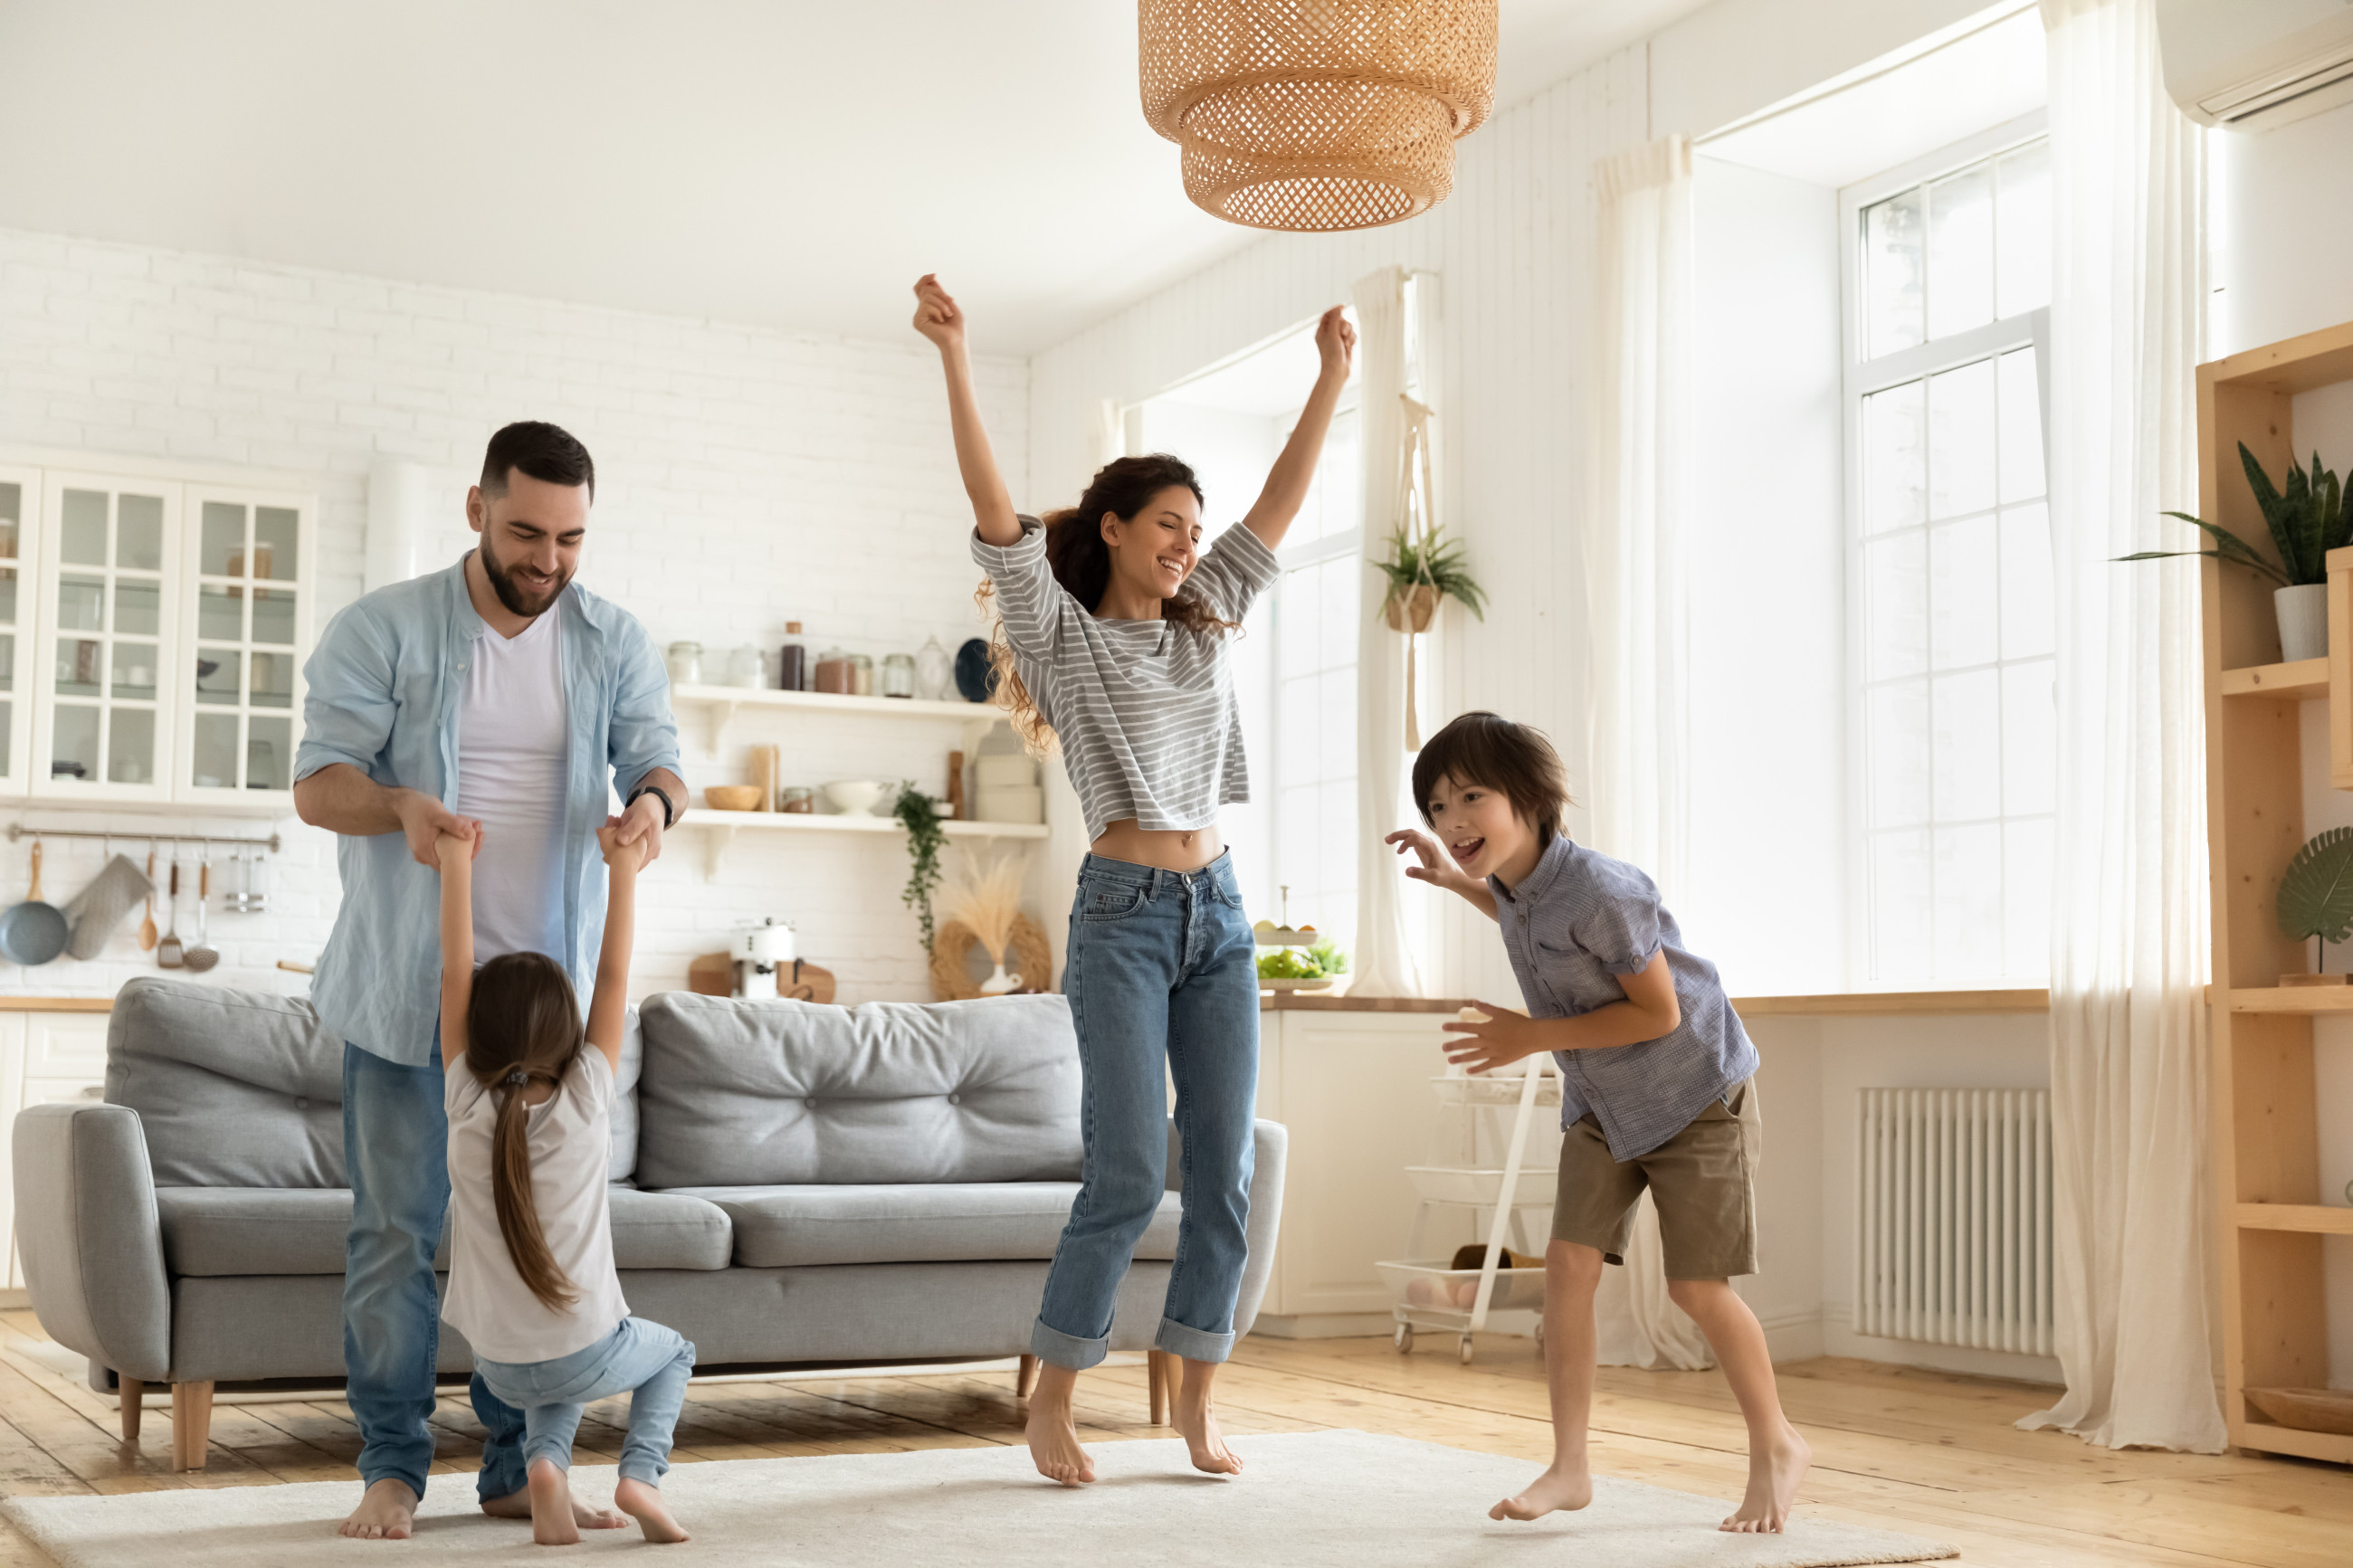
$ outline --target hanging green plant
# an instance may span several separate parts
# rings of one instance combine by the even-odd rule
[[[2316,941],[2314,973],[2323,973],[2321,943],[2342,943],[2353,931],[2353,827],[2337,827],[2315,836],[2299,849],[2284,874],[2276,896],[2276,912],[2282,932],[2298,942],[2308,938]]]
[[[1384,616],[1393,630],[1426,631],[1441,595],[1454,596],[1482,621],[1486,593],[1466,572],[1464,548],[1459,541],[1446,541],[1443,528],[1432,529],[1419,540],[1409,538],[1401,525],[1388,540],[1388,558],[1375,562],[1389,581]]]
[[[902,902],[917,911],[923,951],[930,956],[934,948],[934,921],[932,898],[942,879],[940,857],[946,841],[943,819],[933,798],[910,781],[903,781],[892,808],[892,815],[907,830],[912,864],[911,875],[902,891]]]

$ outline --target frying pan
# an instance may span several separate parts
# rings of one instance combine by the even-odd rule
[[[26,966],[44,964],[56,959],[64,949],[70,931],[63,912],[41,900],[42,846],[37,837],[31,852],[31,878],[27,899],[0,913],[0,958]]]

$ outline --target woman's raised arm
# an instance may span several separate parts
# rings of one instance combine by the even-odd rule
[[[1339,306],[1333,306],[1320,319],[1315,335],[1320,359],[1319,375],[1292,435],[1269,474],[1259,499],[1241,521],[1271,550],[1278,548],[1311,489],[1329,426],[1350,371],[1356,334]]]
[[[932,274],[925,274],[913,288],[919,303],[913,321],[916,331],[939,348],[946,381],[955,445],[960,471],[983,542],[1001,548],[1018,542],[1021,530],[1009,493],[1001,476],[977,406],[965,343],[965,321],[959,307]]]

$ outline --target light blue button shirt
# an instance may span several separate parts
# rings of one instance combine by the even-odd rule
[[[470,602],[462,559],[456,566],[370,593],[332,617],[305,668],[304,737],[296,758],[297,781],[339,763],[354,766],[383,785],[411,788],[457,805],[459,705],[476,640],[489,629]],[[558,954],[586,1005],[602,938],[606,880],[594,837],[614,799],[657,768],[682,772],[665,668],[638,620],[575,583],[560,596],[562,677],[568,716],[562,925],[568,951]],[[431,1060],[438,1019],[438,873],[414,861],[402,832],[338,838],[343,905],[313,979],[313,1001],[322,1022],[353,1044],[396,1063],[417,1066]]]

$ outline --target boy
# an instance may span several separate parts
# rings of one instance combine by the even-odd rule
[[[1659,1211],[1670,1297],[1704,1332],[1736,1396],[1749,1432],[1750,1468],[1745,1500],[1719,1529],[1739,1532],[1780,1532],[1810,1459],[1807,1445],[1782,1414],[1763,1331],[1727,1278],[1757,1271],[1752,1181],[1761,1126],[1753,1077],[1759,1061],[1710,963],[1683,949],[1679,929],[1642,870],[1572,843],[1558,826],[1568,799],[1560,759],[1540,731],[1483,711],[1451,721],[1420,751],[1412,772],[1417,805],[1433,835],[1400,829],[1384,841],[1419,857],[1406,875],[1457,893],[1499,923],[1527,1014],[1479,1003],[1487,1022],[1450,1024],[1449,1059],[1484,1073],[1549,1049],[1562,1067],[1564,1141],[1546,1265],[1546,1348],[1556,1446],[1554,1462],[1525,1491],[1495,1504],[1491,1518],[1527,1520],[1591,1501],[1587,1434],[1598,1353],[1594,1300],[1603,1265],[1620,1263],[1639,1196],[1647,1185]]]

